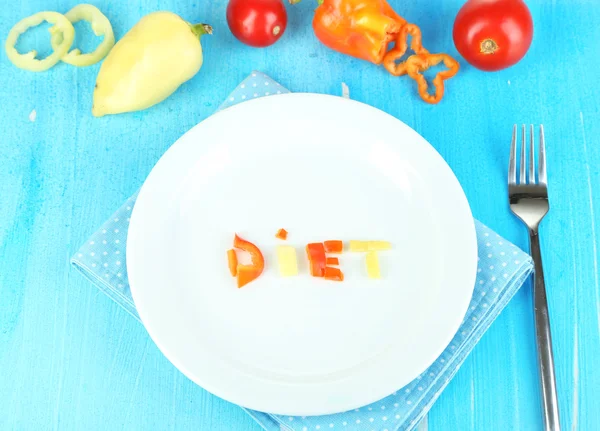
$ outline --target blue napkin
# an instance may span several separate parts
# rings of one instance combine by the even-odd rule
[[[484,333],[517,291],[532,271],[532,261],[528,255],[476,220],[479,259],[477,279],[472,300],[462,325],[448,347],[430,367],[412,382],[386,398],[367,406],[347,412],[333,415],[313,417],[297,417],[273,415],[268,413],[246,410],[266,431],[305,431],[339,429],[346,431],[393,431],[410,430],[415,427],[428,411]],[[131,212],[137,197],[135,192],[79,250],[72,258],[72,265],[118,304],[139,320],[129,287],[125,262],[126,239]],[[290,92],[261,72],[252,72],[231,94],[219,109],[223,109],[249,99]]]

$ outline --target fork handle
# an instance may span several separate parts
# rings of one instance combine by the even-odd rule
[[[534,263],[534,279],[533,288],[535,325],[538,359],[538,364],[540,376],[544,414],[545,431],[560,431],[558,404],[551,335],[549,316],[542,261],[538,231],[537,227],[534,229],[530,229],[530,240],[531,252]]]

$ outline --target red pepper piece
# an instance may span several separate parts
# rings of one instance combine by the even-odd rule
[[[282,240],[286,240],[288,235],[288,232],[284,229],[282,228],[278,230],[275,236],[277,236],[275,237]]]
[[[254,280],[260,276],[264,269],[264,258],[258,247],[250,242],[241,238],[236,234],[234,238],[234,247],[242,250],[250,254],[251,260],[251,265],[245,265],[237,264],[237,282],[238,288],[240,288]]]
[[[329,265],[339,265],[339,259],[336,257],[327,257],[326,260],[326,264]]]
[[[317,277],[323,277],[325,272],[326,262],[325,249],[323,243],[311,243],[306,246],[306,250],[309,262],[310,262],[310,271],[312,276]]]
[[[345,279],[344,278],[343,274],[339,268],[326,267],[324,273],[324,278],[327,280],[338,281],[342,281]]]
[[[324,247],[326,252],[329,253],[342,253],[343,251],[343,242],[339,240],[330,240],[324,242]]]
[[[238,262],[236,253],[234,249],[231,249],[227,251],[228,263],[230,272],[233,277],[237,277],[237,270]]]

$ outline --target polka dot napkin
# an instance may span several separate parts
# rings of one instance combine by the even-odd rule
[[[326,430],[363,431],[400,431],[412,429],[424,416],[462,364],[472,349],[532,271],[531,257],[480,223],[476,221],[479,256],[478,274],[473,297],[464,321],[457,334],[435,363],[410,384],[384,399],[372,404],[349,412],[317,417],[300,417],[282,416],[246,410],[266,431],[303,431]],[[129,218],[137,197],[137,193],[126,201],[80,249],[72,258],[72,265],[118,304],[139,320],[129,288],[125,260],[125,251]],[[223,109],[249,99],[290,92],[261,72],[254,72],[237,87],[219,109]]]

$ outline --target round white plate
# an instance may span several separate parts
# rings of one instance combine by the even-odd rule
[[[222,398],[251,409],[286,415],[315,415],[335,413],[362,406],[385,397],[417,377],[439,356],[456,332],[470,302],[476,275],[476,239],[473,219],[463,191],[448,165],[422,137],[398,120],[368,105],[336,97],[311,94],[290,94],[249,101],[219,112],[190,130],[169,149],[150,174],[139,195],[131,218],[127,248],[127,265],[133,297],[140,316],[150,335],[167,358],[191,380]],[[368,279],[363,254],[346,252],[339,257],[345,281],[331,282],[309,276],[305,251],[306,243],[328,240],[387,240],[394,249],[379,253],[382,280]],[[259,246],[267,260],[264,274],[240,290],[228,271],[226,251],[232,247],[234,232]],[[279,275],[275,254],[279,227],[290,231],[287,243],[297,248],[300,276],[284,278]]]

